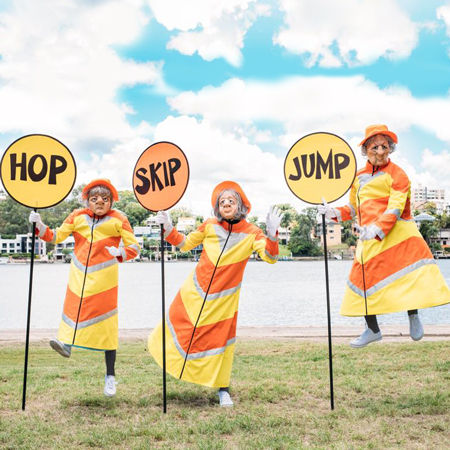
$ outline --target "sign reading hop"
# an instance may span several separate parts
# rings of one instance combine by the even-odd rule
[[[136,164],[133,175],[133,187],[136,198],[145,209],[156,212],[162,210],[166,210],[174,206],[182,197],[187,187],[189,179],[189,167],[187,159],[182,150],[175,144],[168,142],[158,142],[147,148],[141,155]]]
[[[76,177],[76,165],[73,156],[67,147],[56,139],[49,136],[36,134],[22,137],[11,144],[3,155],[0,168],[0,175],[4,188],[13,199],[22,205],[33,208],[47,208],[55,205],[62,201],[71,191],[74,185]]]
[[[322,197],[329,203],[333,202],[343,196],[350,189],[356,174],[356,158],[351,148],[347,142],[338,136],[330,133],[320,132],[305,136],[297,141],[290,149],[285,159],[284,172],[287,185],[297,198],[311,204],[322,204]]]

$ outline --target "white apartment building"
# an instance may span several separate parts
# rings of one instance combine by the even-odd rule
[[[0,253],[5,254],[31,253],[32,247],[32,237],[31,232],[27,234],[22,234],[16,235],[15,239],[5,239],[0,237]],[[46,242],[41,240],[36,237],[35,242],[35,255],[41,256],[46,255]]]
[[[191,217],[180,217],[179,219],[176,227],[179,232],[186,233],[186,232],[195,230],[195,218]]]

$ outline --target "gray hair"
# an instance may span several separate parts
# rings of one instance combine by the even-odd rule
[[[110,189],[103,185],[97,185],[90,189],[87,193],[85,203],[86,206],[89,206],[89,198],[94,196],[109,197],[109,198],[111,202],[111,209],[114,201],[112,194],[110,190]]]
[[[377,136],[381,134],[381,135],[387,139],[389,146],[390,149],[389,154],[393,153],[394,152],[396,148],[396,144],[390,136],[380,133],[370,137],[364,144],[362,144],[361,148],[361,152],[363,156],[367,156],[367,148],[370,144],[375,138]]]
[[[219,202],[220,198],[225,192],[229,192],[236,198],[238,206],[237,212],[234,218],[236,220],[241,220],[246,218],[248,212],[248,208],[243,204],[242,199],[239,193],[232,189],[227,189],[220,192],[216,199],[213,211],[214,215],[220,223],[224,218],[220,215],[219,206]]]

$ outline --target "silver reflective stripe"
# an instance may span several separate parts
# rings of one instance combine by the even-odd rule
[[[125,261],[127,260],[127,255],[125,250],[122,246],[120,249],[121,257],[122,255],[122,260]]]
[[[412,264],[389,276],[384,279],[366,291],[366,295],[369,296],[384,288],[402,277],[426,265],[436,264],[435,259],[422,259]],[[364,291],[358,288],[349,281],[347,283],[350,289],[358,295],[362,297],[364,296]]]
[[[361,188],[376,178],[385,174],[385,172],[381,171],[377,171],[373,176],[369,173],[366,173],[361,175],[357,177],[359,181],[360,185],[360,189]]]
[[[47,228],[48,227],[44,225],[40,230],[38,227],[39,234],[38,232],[38,237],[41,237],[39,238],[43,237],[44,233],[45,234]]]
[[[87,268],[87,273],[89,274],[94,272],[99,271],[112,266],[116,264],[118,264],[118,260],[114,258],[105,262],[94,265]],[[74,252],[72,255],[72,261],[73,263],[79,270],[84,272],[86,270],[86,266],[83,265],[77,258]]]
[[[398,219],[399,219],[401,214],[400,215],[400,210],[396,208],[397,209],[393,209],[387,210],[383,213],[386,214],[394,214],[397,218]]]
[[[139,255],[140,251],[140,247],[136,244],[131,244],[131,245],[126,248],[128,248],[136,250],[136,251]]]
[[[277,236],[272,236],[271,234],[267,233],[267,238],[272,241],[275,242],[279,241],[278,240]]]
[[[271,255],[266,249],[265,252],[266,256],[270,257],[268,258],[274,261],[277,261],[278,259],[278,255]]]
[[[378,226],[374,225],[373,226],[376,231],[377,236],[381,239],[384,239],[385,235],[383,231]]]
[[[342,215],[339,209],[335,208],[332,208],[332,209],[335,214],[338,221],[338,222],[342,222]]]
[[[187,355],[187,360],[193,360],[202,358],[210,356],[218,355],[224,353],[227,347],[232,344],[236,342],[236,337],[229,339],[224,347],[213,349]],[[178,340],[173,326],[171,322],[168,313],[166,317],[166,322],[169,330],[172,336],[173,341],[175,346],[183,359],[186,359],[186,352],[182,348]]]
[[[164,232],[164,239],[165,239],[169,236],[173,229],[173,226],[171,225],[170,224]]]
[[[189,354],[187,358],[187,360],[193,360],[203,358],[205,357],[218,355],[224,353],[227,347],[232,344],[236,342],[236,337],[229,339],[224,347],[217,348],[196,353]]]
[[[207,296],[206,301],[210,301],[215,300],[219,298],[234,294],[236,292],[241,288],[241,284],[240,282],[237,286],[226,290],[220,291],[216,293],[210,294],[212,293],[208,293],[208,298]],[[206,294],[201,287],[198,281],[195,270],[194,269],[193,277],[193,281],[199,295],[204,299],[205,299]]]
[[[57,235],[56,230],[52,230],[53,234],[53,237],[51,241],[52,244],[55,244],[56,242]]]
[[[185,235],[184,237],[183,235],[183,239],[176,247],[180,248],[184,247],[186,239]]]
[[[414,222],[414,219],[407,219],[400,218],[397,220],[401,221],[412,222]]]
[[[352,204],[348,203],[348,207],[350,208],[351,213],[351,217],[354,218],[356,214],[356,213],[355,209]]]
[[[99,316],[92,319],[87,320],[83,322],[79,322],[77,328],[78,330],[95,324],[105,320],[117,314],[117,307],[116,309],[109,311],[109,312]],[[66,315],[63,312],[62,316],[62,320],[68,325],[72,328],[75,328],[76,324],[76,322],[72,320]]]
[[[229,238],[228,237],[230,231],[225,230],[219,225],[213,224],[216,234],[219,240],[219,244],[222,249],[227,239],[228,241],[224,250],[224,252],[230,250],[234,246],[249,236],[247,233],[236,233],[232,232]]]

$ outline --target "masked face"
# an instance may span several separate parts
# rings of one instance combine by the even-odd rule
[[[90,197],[89,198],[89,209],[95,214],[99,216],[102,216],[108,212],[111,206],[111,200],[109,196],[105,196],[95,195]]]
[[[237,199],[233,193],[226,191],[219,197],[219,211],[221,216],[225,219],[230,220],[234,219],[237,213],[238,209],[238,203]]]
[[[381,135],[376,135],[367,147],[367,155],[370,162],[373,166],[381,166],[387,163],[390,152],[389,142],[385,136]]]

